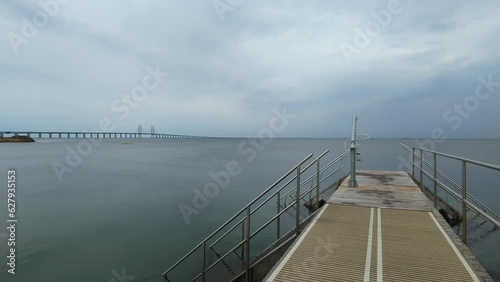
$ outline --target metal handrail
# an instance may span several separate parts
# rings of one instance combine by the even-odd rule
[[[434,199],[434,204],[437,208],[437,187],[439,186],[462,203],[462,209],[461,214],[463,227],[462,240],[467,246],[467,238],[468,234],[467,223],[467,208],[471,209],[486,220],[493,224],[495,229],[500,228],[500,223],[497,219],[498,215],[488,208],[478,200],[467,193],[467,164],[472,164],[493,170],[500,171],[500,166],[486,163],[470,159],[448,154],[422,148],[413,147],[411,150],[412,158],[412,175],[416,180],[415,172],[415,168],[418,168],[420,173],[420,186],[423,192],[425,188],[423,176],[425,176],[434,182],[434,189],[433,193]],[[437,169],[437,156],[441,156],[447,158],[457,160],[461,162],[461,167],[462,187],[456,185],[457,190],[461,190],[459,194],[436,178],[438,174],[444,174]],[[424,152],[431,153],[433,156],[434,165],[432,166],[425,161]],[[424,164],[430,167],[433,171],[433,176],[425,170]],[[401,144],[405,149],[409,150],[408,146]],[[414,161],[417,159],[419,160],[419,165]],[[420,156],[415,152],[420,150]],[[468,199],[469,195],[472,201]],[[490,216],[488,212],[494,215]],[[486,210],[481,208],[486,207]],[[445,179],[449,179],[447,176]]]
[[[481,202],[475,197],[469,193],[467,193],[467,198],[471,199],[474,203],[480,207],[485,211],[487,211],[492,214],[495,219],[499,220],[500,216],[497,214],[492,210]],[[441,176],[442,177],[456,188],[460,193],[462,192],[462,188],[454,181],[441,171],[440,170],[436,170],[437,174]],[[404,148],[410,153],[412,153],[412,149],[405,144],[401,143],[399,144]],[[433,170],[434,166],[424,159],[423,158],[423,163]],[[420,159],[420,155],[414,155],[419,159]],[[454,198],[460,201],[460,197],[456,198],[455,196]]]
[[[321,184],[333,175],[340,171],[343,167],[344,169],[344,165],[341,166],[327,176],[325,178],[321,179],[319,183]],[[315,185],[301,195],[301,198],[313,191],[317,186],[317,184]],[[290,195],[291,200],[295,200],[294,199],[291,193],[288,193],[288,195]],[[287,206],[287,202],[285,200],[285,207]],[[292,202],[289,204],[294,204],[294,202]],[[346,173],[346,177],[348,174],[350,173]],[[303,186],[305,185],[301,185],[301,187]],[[284,197],[280,198],[283,199]],[[344,178],[342,177],[341,177],[339,178]],[[292,191],[293,193],[293,190]]]
[[[254,213],[278,194],[283,189],[287,186],[286,184],[272,194],[252,211],[251,210],[250,215],[254,214]],[[312,166],[310,165],[313,164],[320,159],[330,151],[328,150],[327,150],[317,158],[309,164],[306,168],[302,170],[302,173]],[[297,178],[297,176],[296,176],[289,180],[288,184]],[[264,195],[267,193],[262,193],[259,197],[259,198]],[[251,203],[255,203],[256,202],[255,200]],[[304,184],[301,184],[301,188],[302,186]]]
[[[500,222],[496,220],[474,204],[467,200],[464,200],[470,208],[474,209],[475,211],[489,221],[498,228],[499,226],[500,228]],[[455,197],[461,200],[461,195],[440,181],[436,180],[440,186]],[[434,177],[424,170],[423,173],[424,174],[431,179]]]
[[[254,214],[259,209],[270,201],[293,181],[296,180],[297,176],[296,175],[280,188],[273,193],[265,200],[259,205],[251,211],[250,210],[250,215]],[[244,218],[237,223],[232,228],[223,235],[209,247],[212,247],[222,240],[226,236],[247,218]],[[302,174],[311,167],[315,163],[318,161],[328,153],[330,152],[327,150],[319,156],[301,171]],[[350,151],[346,151],[346,152],[326,166],[324,166],[328,168],[337,162],[347,155]],[[267,224],[263,227],[266,227],[273,221],[287,210],[289,209],[286,206],[285,210],[279,213]],[[311,189],[301,195],[300,198],[301,199],[306,195],[313,189]],[[300,187],[304,186],[308,181],[308,180],[301,183]],[[290,191],[292,192],[296,190],[295,188]],[[296,201],[293,201],[292,204],[296,204]],[[335,173],[341,169],[337,169],[334,173]],[[325,170],[323,167],[320,172]],[[326,178],[319,182],[322,183]],[[333,174],[331,174],[327,177],[329,177]],[[314,176],[313,174],[310,178]],[[288,194],[291,192],[289,191]],[[288,206],[291,207],[292,205]],[[316,186],[313,187],[316,188]]]
[[[430,153],[435,153],[438,155],[446,157],[457,160],[464,161],[468,163],[474,164],[480,166],[487,168],[489,168],[495,170],[500,171],[500,166],[487,163],[474,160],[457,156],[443,153],[426,149],[420,148],[414,148],[416,149]]]
[[[282,181],[297,169],[301,165],[311,158],[314,154],[310,154],[300,162],[273,184],[258,196],[246,206],[234,215],[222,225],[215,231],[213,232],[200,243],[189,252],[166,271],[161,275],[165,276],[176,267],[186,259],[205,243],[233,221],[236,218],[244,212],[254,203],[264,195],[271,190]]]
[[[291,179],[284,185],[273,193],[265,200],[250,212],[250,215],[254,214],[254,213],[271,200],[285,188],[294,180],[298,178],[295,176]],[[312,164],[316,163],[318,161],[327,154],[330,150],[327,150],[319,156],[301,171],[301,173],[303,173],[312,166]],[[231,232],[226,232],[227,234],[222,235],[217,241],[217,243],[230,233]],[[234,230],[240,223],[238,223],[230,229]],[[283,214],[285,212],[281,212],[276,216],[279,217],[279,215]],[[306,183],[301,183],[300,187],[301,187]],[[274,221],[277,218],[273,218]],[[253,238],[253,235],[249,236]],[[217,244],[215,243],[210,246]],[[263,196],[264,193],[260,195]],[[284,210],[288,210],[288,207],[287,209]],[[244,217],[243,222],[245,219]],[[266,226],[269,225],[268,223]]]
[[[296,165],[288,172],[277,181],[271,186],[263,192],[247,205],[247,207],[250,206],[257,201],[275,187],[282,181],[291,174],[299,168],[299,167],[313,156],[313,154],[310,154],[309,156],[304,159]]]
[[[335,159],[328,164],[324,166],[321,170],[321,172],[323,172],[328,169],[336,163],[346,157],[350,152],[350,150],[346,150],[345,152]],[[357,148],[361,145],[357,144],[359,145],[356,145],[356,149]]]
[[[472,195],[469,193],[467,193],[467,198],[469,198],[473,200],[473,202],[484,210],[490,212],[497,220],[500,219],[500,216],[495,213],[495,212],[485,205]],[[439,170],[437,170],[437,173],[455,187],[460,193],[462,192],[462,188],[455,182],[450,178],[442,172]],[[423,158],[423,163],[427,165],[430,169],[434,169],[434,166],[432,165],[424,159]],[[407,146],[407,145],[400,143],[401,145],[411,153],[412,149]],[[419,159],[420,159],[420,157],[417,153],[415,156]],[[456,198],[454,199],[460,200],[460,198]]]
[[[242,219],[238,222],[231,228],[218,239],[213,243],[209,246],[211,248],[217,244],[219,242],[225,237],[228,235],[241,224],[245,222],[246,218],[245,216],[243,219]]]
[[[296,204],[297,200],[296,198],[295,200],[292,204],[287,207],[286,207],[279,213],[265,223],[258,229],[251,234],[250,238],[251,238],[257,235],[257,234],[268,226],[275,220],[280,216],[283,214],[295,204]],[[309,193],[304,193],[303,195],[299,197],[299,201],[307,195]],[[312,190],[316,188],[316,187],[309,189]]]
[[[320,184],[322,183],[327,179],[342,169],[345,166],[343,166],[337,169],[326,177],[322,179],[320,179]],[[293,201],[293,192],[295,191],[293,188],[292,190],[287,192],[284,196],[279,199],[282,200],[287,196],[291,196],[290,197]],[[315,177],[315,175],[314,175],[310,177],[308,181],[306,181],[302,182],[301,187],[305,186],[311,179],[313,184]],[[317,185],[315,185],[311,187],[311,189],[301,195],[302,196],[306,195],[312,189],[316,188]],[[285,200],[285,204],[286,206],[286,202]],[[320,174],[321,176],[321,173]]]
[[[280,197],[280,193],[293,181],[297,182],[296,187],[290,191],[292,192],[296,191],[296,195],[294,203],[296,208],[296,227],[289,232],[295,230],[295,233],[299,234],[300,216],[300,201],[315,188],[319,194],[319,187],[321,176],[314,187],[306,193],[300,194],[301,187],[314,178],[314,174],[303,182],[300,181],[300,176],[315,164],[317,164],[316,172],[316,176],[328,169],[347,155],[349,151],[345,152],[329,164],[322,168],[319,165],[322,158],[329,153],[328,149],[301,170],[301,166],[311,158],[312,154],[305,158],[273,184],[233,216],[215,231],[213,232],[194,248],[162,274],[168,280],[167,275],[201,247],[203,247],[203,270],[194,280],[201,278],[205,281],[206,272],[213,268],[218,263],[219,263],[231,253],[235,252],[238,248],[243,247],[242,254],[244,269],[239,275],[249,275],[248,271],[250,266],[250,240],[272,223],[277,220],[277,239],[282,238],[280,234],[280,217],[294,205],[280,209],[280,200],[284,197]],[[233,248],[221,256],[219,255],[219,259],[206,268],[206,251],[208,243],[213,237],[231,224],[237,218],[246,212],[246,215],[242,216],[238,222],[211,244],[208,246],[212,248],[220,242],[239,226],[242,226],[242,240]],[[278,206],[277,213],[269,220],[252,233],[250,230],[251,215],[275,198],[276,196],[278,200]],[[282,186],[267,197],[254,210],[250,207],[276,187],[294,172],[298,173],[285,183],[287,184]],[[291,193],[289,191],[285,196]],[[331,173],[327,178],[332,175]]]
[[[291,206],[287,207],[277,214],[272,218],[265,223],[250,235],[250,239],[257,235],[257,234],[268,226],[275,220],[281,216],[283,214],[290,208],[294,205],[289,205]]]
[[[292,182],[295,180],[296,180],[297,176],[295,176],[292,178],[285,184],[271,195],[264,201],[251,212],[251,214],[252,214],[265,204],[285,188]],[[330,150],[327,150],[323,153],[302,170],[302,173],[307,170],[316,162],[326,155]],[[307,183],[309,181],[307,180],[301,183],[301,187]],[[294,191],[293,188],[291,191]],[[289,191],[289,192],[287,194],[291,192]]]
[[[494,215],[495,218],[500,218],[495,212],[481,202],[475,197],[468,192],[467,193],[467,198],[472,200],[476,205],[483,209],[483,211],[487,211]],[[458,184],[443,173],[440,171],[438,171],[438,174],[455,187],[455,189],[459,191],[460,192],[462,192],[462,188]],[[424,159],[423,161],[430,169],[434,169],[434,167]],[[455,199],[459,200],[458,198]]]
[[[340,161],[344,161],[343,160],[350,152],[350,150],[346,150],[345,152],[335,159],[330,162],[330,163],[326,165],[320,170],[320,174],[327,170]],[[281,200],[288,196],[290,194],[294,192],[293,188],[280,198],[280,200]],[[313,178],[314,178],[314,175],[311,175],[311,176],[301,183],[301,185],[305,185],[308,182]],[[290,183],[296,178],[293,178],[293,179],[289,181],[290,182],[284,185],[285,186]],[[326,179],[332,176],[335,173],[331,174],[324,179]],[[361,145],[357,144],[356,147],[357,148]],[[345,167],[343,163],[341,168]],[[312,161],[310,165],[314,163]]]

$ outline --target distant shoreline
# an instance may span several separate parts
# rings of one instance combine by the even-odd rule
[[[36,141],[32,138],[28,136],[24,136],[14,135],[16,136],[8,137],[0,137],[0,143],[32,143]]]

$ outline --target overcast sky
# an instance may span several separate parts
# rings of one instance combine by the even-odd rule
[[[57,130],[78,131],[98,129],[100,120],[110,118],[118,131],[135,131],[140,123],[147,130],[154,124],[157,132],[217,136],[253,136],[268,125],[275,109],[297,115],[284,130],[275,135],[282,137],[349,137],[352,115],[358,114],[360,132],[376,137],[413,137],[430,138],[434,128],[440,128],[451,138],[500,138],[500,1],[490,1],[349,1],[241,0],[178,1],[158,0],[131,1],[123,0],[47,0],[40,1],[22,0],[2,0],[0,4],[0,130]],[[147,79],[150,86],[157,82],[148,78],[147,66],[169,74],[127,115],[111,107],[123,95],[129,95]]]

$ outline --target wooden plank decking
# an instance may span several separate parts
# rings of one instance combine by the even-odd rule
[[[313,221],[306,229],[270,273],[265,281],[289,282],[300,281],[442,281],[492,281],[489,276],[448,226],[430,202],[406,173],[381,171],[359,171],[357,175],[359,188],[347,188],[347,179],[328,201]]]

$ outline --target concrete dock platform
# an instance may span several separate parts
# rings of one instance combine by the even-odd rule
[[[357,171],[358,188],[349,188],[347,179],[321,209],[318,214],[269,274],[264,281],[290,282],[297,281],[435,281],[492,281],[492,279],[453,231],[420,189],[406,173],[389,171]]]

